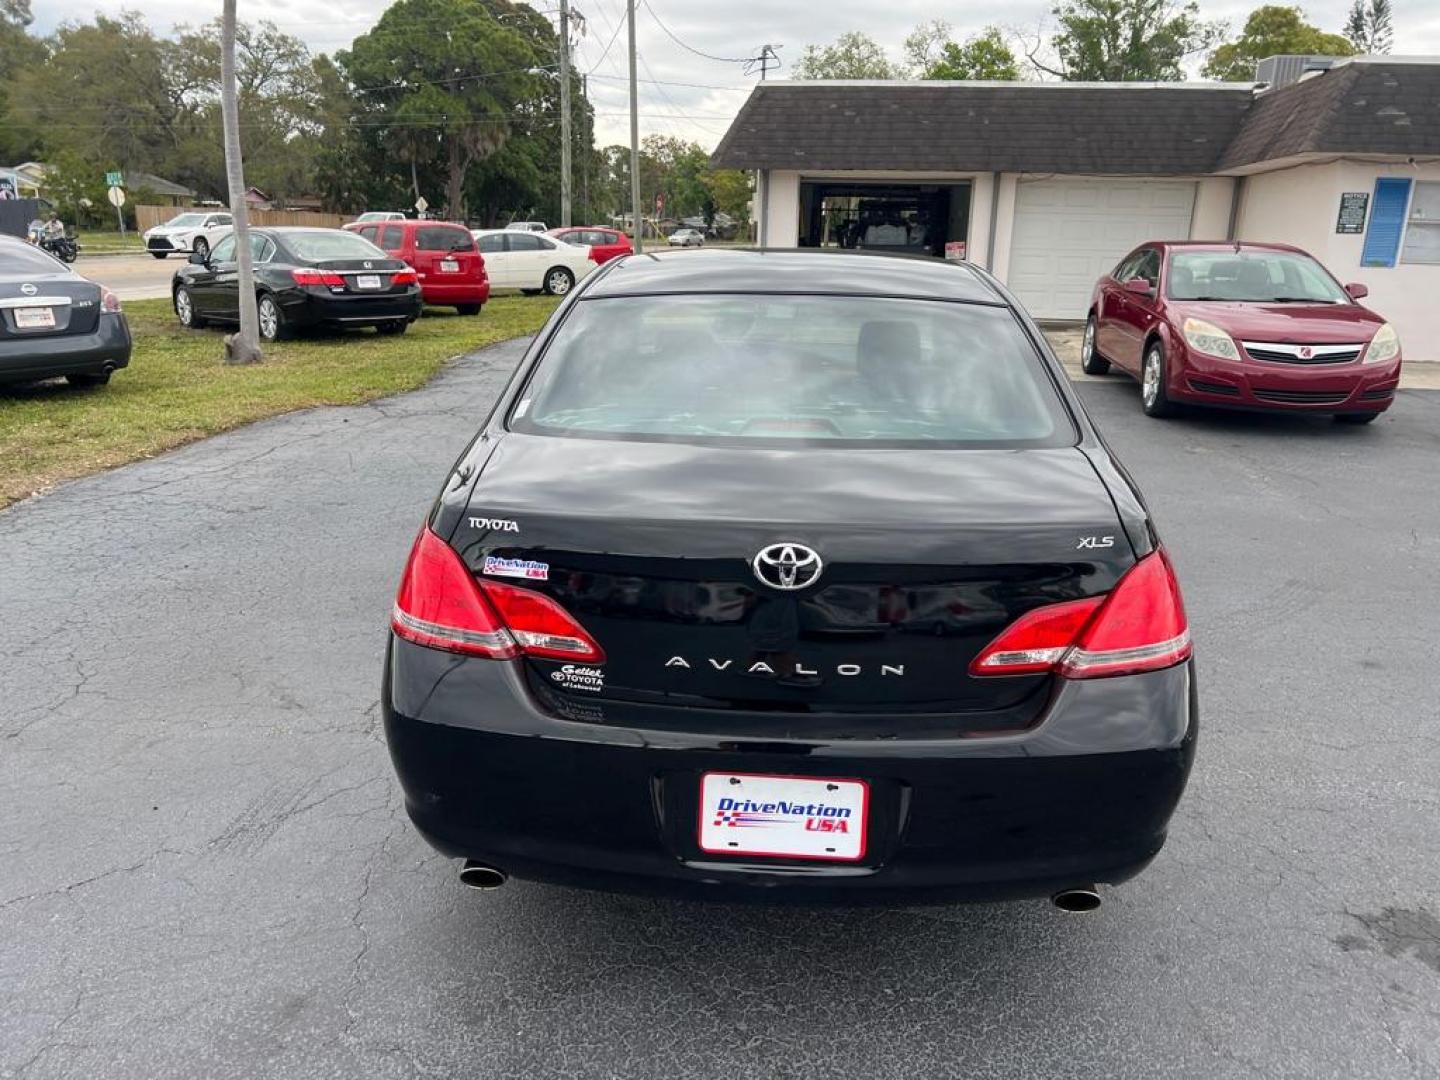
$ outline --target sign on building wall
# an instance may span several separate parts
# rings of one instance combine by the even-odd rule
[[[945,245],[945,258],[950,261],[966,261],[967,246],[965,241],[948,241]]]
[[[1369,200],[1369,192],[1344,192],[1341,196],[1335,232],[1341,234],[1360,234],[1364,232]]]

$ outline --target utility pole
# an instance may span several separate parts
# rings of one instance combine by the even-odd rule
[[[581,200],[587,220],[593,221],[594,217],[591,209],[589,187],[589,167],[593,153],[593,137],[588,98],[588,74],[582,74],[582,104],[584,108],[585,128],[583,144]]]
[[[239,129],[235,64],[236,0],[224,0],[222,18],[221,97],[227,179],[238,268],[238,298],[240,328],[226,343],[226,362],[230,364],[260,363],[259,330],[251,250],[249,242],[246,194]]]
[[[559,0],[560,58],[561,158],[561,227],[569,227],[572,223],[572,160],[570,58],[570,12],[568,0]]]
[[[643,218],[641,212],[641,195],[639,165],[640,161],[639,146],[638,101],[636,26],[636,0],[627,0],[629,68],[631,163],[631,201],[634,226],[634,249],[637,254],[643,252]]]

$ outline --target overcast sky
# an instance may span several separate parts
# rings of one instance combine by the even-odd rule
[[[642,0],[637,19],[640,83],[641,132],[683,136],[713,148],[756,78],[743,75],[740,64],[705,58],[676,45],[642,3],[647,1],[672,33],[687,45],[718,59],[752,56],[765,41],[779,45],[782,60],[797,59],[806,44],[828,42],[847,30],[864,30],[898,55],[902,40],[917,23],[939,17],[951,23],[959,40],[991,23],[1034,37],[1044,27],[1053,0],[969,0],[945,3],[934,0],[823,0]],[[587,32],[576,53],[579,69],[590,73],[590,93],[597,111],[597,140],[601,145],[628,141],[625,35],[623,24],[625,0],[571,0],[586,18]],[[311,0],[303,5],[283,0],[239,0],[240,18],[252,22],[268,19],[322,53],[342,48],[373,23],[389,0]],[[114,14],[126,8],[143,11],[159,34],[169,33],[176,23],[200,23],[220,14],[217,0],[32,0],[39,31],[46,32],[62,20],[88,20],[96,10]],[[1440,3],[1435,0],[1394,0],[1395,53],[1440,55]],[[1301,4],[1309,20],[1327,31],[1340,32],[1350,0],[1313,0]],[[1236,31],[1259,0],[1207,0],[1201,5],[1206,18],[1226,20]],[[553,14],[559,0],[535,0],[536,9]],[[785,65],[770,77],[786,77]]]

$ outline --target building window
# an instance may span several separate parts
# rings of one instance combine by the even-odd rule
[[[1405,239],[1400,262],[1405,263],[1440,264],[1440,182],[1415,182],[1407,220]]]

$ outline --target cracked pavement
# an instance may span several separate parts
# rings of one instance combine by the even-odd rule
[[[426,390],[371,405],[277,418],[61,488],[0,515],[0,1078],[87,1078],[692,1077],[1319,1078],[1419,1080],[1440,1075],[1440,699],[1435,679],[1440,553],[1440,393],[1412,391],[1369,430],[1312,419],[1199,414],[1162,424],[1141,417],[1134,384],[1117,377],[1079,387],[1111,443],[1144,487],[1184,581],[1198,645],[1204,727],[1196,772],[1161,858],[1090,917],[1066,917],[1039,903],[887,911],[736,908],[607,896],[518,883],[487,895],[466,892],[405,821],[377,723],[378,671],[391,592],[424,507],[521,353],[512,343],[453,364]]]

